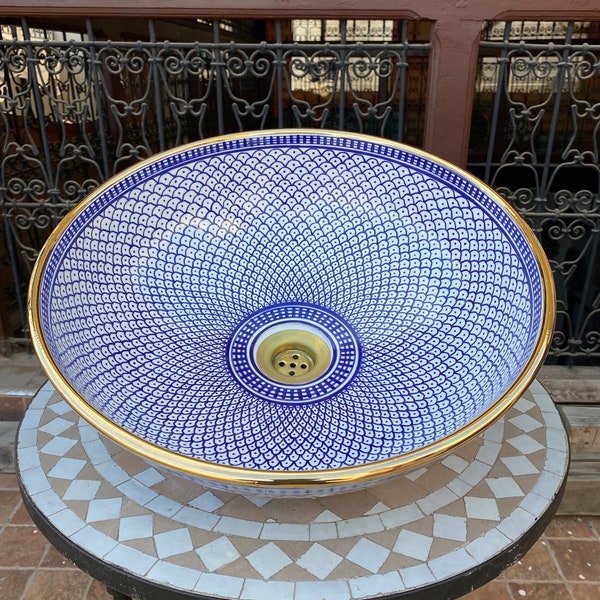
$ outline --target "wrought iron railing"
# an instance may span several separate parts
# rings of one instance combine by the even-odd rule
[[[365,28],[356,21],[309,22],[306,34],[297,34],[289,21],[187,21],[188,37],[165,42],[162,21],[146,20],[146,33],[138,38],[109,37],[88,18],[77,31],[52,36],[48,31],[30,29],[26,19],[2,28],[0,56],[0,203],[6,251],[0,250],[0,315],[10,313],[3,330],[22,341],[28,337],[25,313],[26,289],[32,264],[46,237],[66,212],[98,184],[121,169],[165,148],[217,134],[271,127],[321,127],[362,131],[422,146],[429,50],[428,24],[386,20]],[[558,291],[558,320],[550,358],[556,362],[597,362],[600,358],[600,274],[598,248],[600,237],[600,28],[598,23],[519,23],[487,23],[482,36],[472,124],[469,169],[492,185],[519,209],[540,237],[553,266]]]
[[[600,28],[598,23],[564,23],[563,40],[557,41],[557,25],[536,30],[535,36],[549,38],[544,43],[515,39],[507,22],[496,34],[500,41],[482,41],[472,132],[469,168],[507,198],[524,216],[542,241],[553,268],[557,291],[558,316],[551,355],[562,362],[596,361],[600,355],[600,264],[598,252],[600,237]]]
[[[16,338],[27,339],[26,290],[31,269],[42,243],[66,212],[102,181],[131,164],[157,152],[187,142],[229,132],[272,127],[321,127],[361,131],[421,145],[429,41],[415,41],[414,23],[386,21],[386,28],[369,28],[367,40],[359,41],[361,30],[353,25],[350,34],[346,21],[335,21],[337,34],[332,41],[309,39],[302,43],[293,42],[290,22],[270,21],[267,41],[248,41],[253,30],[246,21],[243,33],[233,21],[187,21],[186,26],[198,40],[159,41],[156,28],[165,24],[147,20],[147,35],[140,41],[99,39],[93,22],[87,19],[78,31],[54,33],[30,29],[25,18],[16,25],[3,26],[0,47],[0,200],[7,251],[3,278],[4,304],[14,304]],[[245,42],[229,42],[238,33]],[[258,28],[263,36],[266,29],[263,21]]]

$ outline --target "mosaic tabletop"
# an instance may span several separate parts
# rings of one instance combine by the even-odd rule
[[[537,380],[510,411],[482,434],[440,460],[370,489],[326,497],[297,499],[244,496],[208,488],[166,472],[162,472],[102,436],[90,425],[78,417],[48,383],[36,395],[22,422],[17,447],[20,482],[27,501],[55,529],[90,556],[113,568],[161,588],[212,598],[302,600],[342,600],[391,597],[429,588],[488,563],[515,546],[554,505],[565,478],[569,458],[567,434],[551,399]]]

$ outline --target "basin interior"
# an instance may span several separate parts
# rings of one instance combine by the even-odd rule
[[[449,440],[460,440],[461,431],[503,402],[510,391],[527,384],[543,352],[540,340],[548,331],[548,286],[540,266],[541,256],[532,235],[505,203],[469,176],[426,154],[372,138],[323,132],[285,132],[232,137],[195,144],[156,157],[108,182],[66,218],[40,259],[32,296],[37,344],[51,375],[75,407],[91,406],[99,421],[108,421],[126,436],[139,438],[162,451],[209,463],[259,471],[319,471],[374,464]]]

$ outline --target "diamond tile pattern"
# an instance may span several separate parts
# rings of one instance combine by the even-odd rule
[[[43,410],[40,423],[23,421],[18,451],[27,467],[21,475],[30,497],[60,531],[91,552],[162,585],[186,586],[201,594],[232,598],[274,597],[295,600],[322,598],[326,600],[355,599],[394,594],[454,576],[512,545],[553,499],[567,464],[567,440],[559,421],[552,418],[555,409],[546,393],[529,392],[494,426],[450,455],[382,485],[344,495],[319,498],[285,499],[240,496],[206,488],[193,481],[182,480],[153,467],[99,435],[96,430],[80,420],[57,395],[41,395],[31,406]],[[38,455],[38,462],[24,459]]]

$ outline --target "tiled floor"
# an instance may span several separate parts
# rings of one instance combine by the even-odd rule
[[[597,600],[600,596],[600,517],[556,517],[539,541],[522,560],[494,581],[467,596],[465,600],[520,600],[527,597],[536,600]],[[102,586],[80,571],[55,551],[32,523],[22,503],[14,474],[0,473],[0,599],[8,600],[107,600],[111,598]]]

